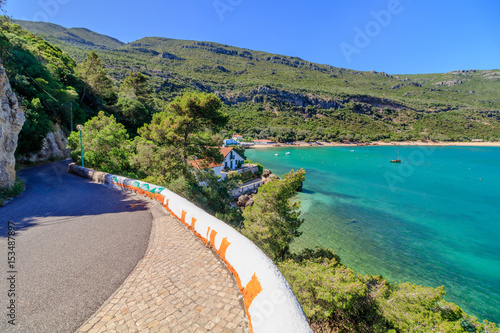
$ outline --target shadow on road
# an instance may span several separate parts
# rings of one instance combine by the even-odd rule
[[[144,201],[127,198],[120,192],[109,189],[104,186],[68,173],[67,170],[70,160],[58,162],[26,169],[19,172],[18,176],[24,180],[26,185],[26,191],[8,205],[0,208],[0,237],[6,237],[8,233],[8,222],[15,222],[17,231],[22,231],[35,226],[50,225],[72,221],[77,217],[147,210],[147,206]]]

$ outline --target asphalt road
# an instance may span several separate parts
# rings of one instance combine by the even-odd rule
[[[123,282],[146,252],[151,229],[152,216],[147,203],[66,172],[68,160],[23,170],[18,175],[26,181],[27,190],[15,200],[0,210],[0,332],[45,332],[49,333],[64,332],[73,332],[85,322]],[[8,267],[8,222],[15,223],[15,254],[14,269]],[[11,300],[15,300],[15,326],[8,323]],[[15,296],[9,297],[9,292],[14,289]],[[7,273],[12,270],[17,273]],[[8,280],[14,274],[14,279]]]

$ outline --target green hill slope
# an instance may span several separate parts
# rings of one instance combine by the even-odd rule
[[[81,123],[98,111],[93,109],[80,97],[85,89],[85,84],[78,76],[75,71],[76,63],[68,54],[56,46],[49,43],[39,36],[35,36],[17,25],[12,24],[0,17],[0,62],[4,66],[13,89],[18,96],[26,117],[26,121],[20,133],[16,155],[25,156],[39,151],[42,147],[42,140],[48,132],[52,131],[55,124],[59,124],[65,131],[69,131],[72,123]]]
[[[114,38],[104,35],[96,33],[85,28],[70,28],[68,29],[55,24],[43,22],[36,22],[17,20],[12,20],[14,24],[19,24],[24,29],[41,36],[50,41],[58,40],[58,41],[86,49],[114,49],[124,45],[124,43]]]
[[[500,107],[500,70],[480,71],[471,70],[421,75],[390,75],[383,73],[358,71],[310,62],[299,58],[246,49],[210,42],[202,42],[153,37],[144,38],[128,44],[110,43],[111,38],[89,32],[88,36],[99,36],[101,48],[95,48],[110,75],[119,84],[132,71],[139,71],[149,76],[153,91],[160,104],[189,90],[196,90],[217,93],[227,106],[227,112],[231,114],[231,121],[227,131],[237,131],[254,138],[267,136],[283,140],[344,140],[367,141],[383,139],[401,140],[406,139],[427,139],[468,140],[474,138],[493,140],[500,139],[499,111]],[[27,23],[23,23],[25,27],[49,40],[56,38],[59,46],[79,61],[83,59],[91,39],[83,34],[78,35],[85,41],[79,43],[60,37],[64,32],[50,24],[38,23],[32,27]]]

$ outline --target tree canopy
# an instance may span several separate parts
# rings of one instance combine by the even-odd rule
[[[215,94],[197,93],[186,93],[180,98],[176,98],[169,106],[167,111],[158,113],[154,115],[151,123],[143,127],[139,130],[139,134],[143,137],[154,142],[159,145],[167,145],[178,149],[183,162],[186,164],[189,158],[193,158],[206,159],[219,162],[223,159],[217,147],[214,147],[210,134],[218,131],[228,122],[228,117],[220,111],[221,105],[221,101]]]
[[[144,103],[147,102],[150,97],[150,90],[148,82],[149,78],[141,73],[137,72],[131,72],[124,80],[120,87],[119,93],[119,97],[139,100]]]
[[[292,200],[300,185],[305,179],[305,171],[302,169],[297,171],[293,171],[283,176],[281,180],[270,181],[259,188],[259,192],[255,195],[253,206],[246,208],[243,213],[244,220],[244,226],[242,233],[249,238],[255,243],[273,260],[283,260],[286,256],[290,254],[290,245],[295,238],[299,237],[303,233],[299,229],[304,220],[300,218],[300,202]]]
[[[87,85],[81,95],[81,100],[89,99],[92,92],[95,94],[90,101],[94,106],[100,102],[97,98],[97,96],[103,97],[107,101],[112,101],[114,98],[113,84],[102,64],[102,63],[98,55],[93,50],[86,55],[86,60],[77,66],[77,72],[84,82],[87,84],[91,91],[87,92]]]
[[[127,175],[130,171],[128,154],[129,137],[125,128],[122,124],[116,122],[114,116],[107,116],[101,111],[98,116],[91,119],[84,124],[84,129],[82,132],[85,165],[102,171]],[[72,132],[68,140],[68,146],[71,150],[71,156],[76,163],[81,163],[80,156],[80,136],[79,132]]]

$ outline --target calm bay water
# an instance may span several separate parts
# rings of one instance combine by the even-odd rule
[[[280,176],[292,169],[304,168],[307,174],[303,193],[299,193],[305,222],[302,227],[304,233],[294,244],[295,248],[322,246],[331,248],[340,255],[345,265],[362,274],[382,275],[390,281],[405,281],[435,287],[444,285],[447,292],[446,300],[459,304],[468,314],[500,323],[500,148],[494,147],[374,147],[296,147],[253,149],[246,151],[247,158],[262,165]],[[399,156],[403,164],[388,163]]]

